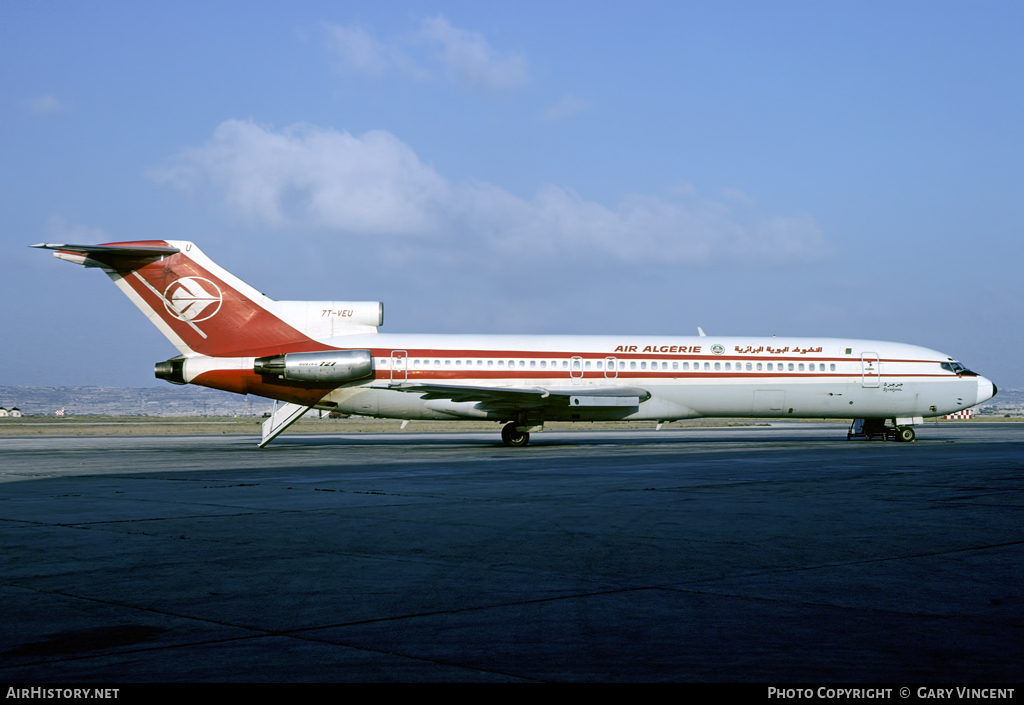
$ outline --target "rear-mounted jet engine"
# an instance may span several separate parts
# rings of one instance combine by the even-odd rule
[[[274,375],[289,380],[319,382],[344,382],[358,380],[372,375],[372,356],[370,350],[347,350],[339,351],[296,353],[257,358],[254,363],[254,372],[263,375]]]

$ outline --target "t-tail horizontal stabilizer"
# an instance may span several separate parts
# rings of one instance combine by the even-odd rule
[[[262,439],[258,447],[263,448],[313,407],[290,403],[279,404],[276,400],[272,414],[262,425]]]
[[[114,282],[185,356],[200,355],[219,357],[265,357],[291,352],[324,351],[334,349],[322,341],[339,336],[376,333],[383,320],[383,305],[379,302],[319,301],[278,301],[272,300],[213,262],[193,243],[186,241],[147,240],[96,245],[82,245],[41,243],[32,247],[53,250],[57,258],[89,267],[101,268]]]

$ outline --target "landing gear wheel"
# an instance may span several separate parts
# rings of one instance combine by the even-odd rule
[[[912,427],[899,427],[897,430],[897,439],[902,442],[914,442],[916,435]]]
[[[502,428],[501,437],[504,444],[511,447],[522,447],[528,444],[530,436],[529,432],[524,432],[516,431],[516,423],[508,423]]]

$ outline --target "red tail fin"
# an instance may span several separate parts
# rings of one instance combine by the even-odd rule
[[[177,241],[138,241],[111,243],[99,246],[43,245],[35,246],[57,250],[54,256],[88,266],[101,267],[183,354],[191,352],[212,356],[260,357],[284,352],[326,350],[330,347],[311,338],[273,313],[274,302],[214,263],[191,242]]]

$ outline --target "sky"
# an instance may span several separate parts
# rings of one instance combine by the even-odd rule
[[[151,366],[177,352],[106,277],[27,247],[38,242],[90,244],[143,239],[192,240],[216,262],[276,300],[383,300],[386,332],[692,335],[837,337],[899,341],[941,350],[1006,388],[1024,387],[1020,350],[1024,349],[1024,5],[1016,2],[807,1],[607,2],[29,2],[0,3],[0,297],[0,385],[158,386]]]

